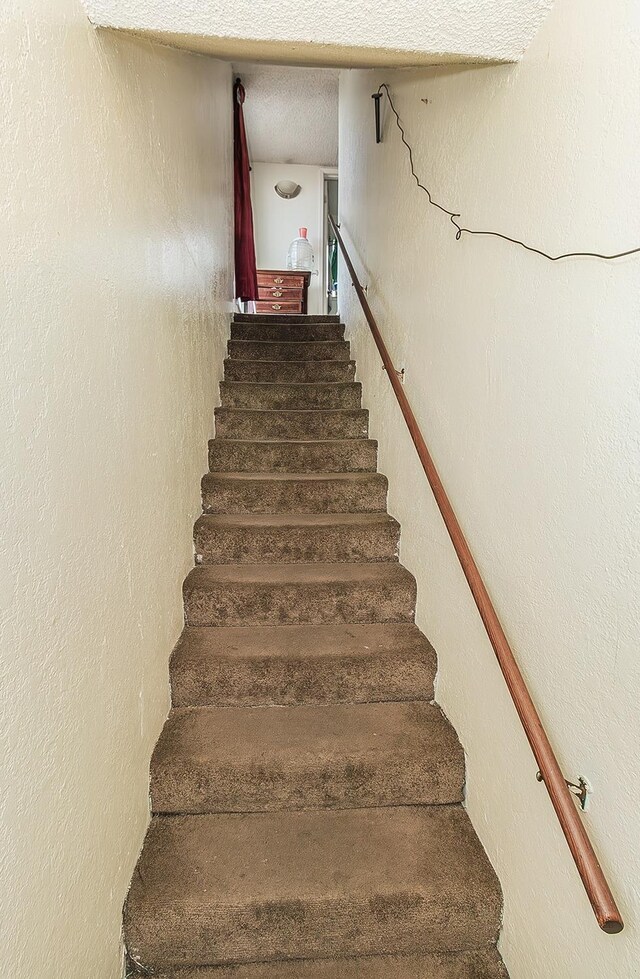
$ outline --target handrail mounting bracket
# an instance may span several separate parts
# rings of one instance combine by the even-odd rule
[[[579,775],[577,784],[566,780],[565,781],[568,789],[578,800],[582,811],[587,811],[589,802],[589,797],[593,790],[591,785],[587,779]],[[536,775],[537,781],[544,782],[544,777],[539,770]]]

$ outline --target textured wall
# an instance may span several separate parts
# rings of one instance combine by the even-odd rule
[[[379,64],[410,65],[439,62],[481,60],[518,60],[537,31],[552,4],[552,0],[425,0],[373,0],[367,3],[346,3],[342,0],[299,0],[275,4],[267,0],[238,0],[231,4],[223,0],[102,0],[83,0],[92,21],[97,25],[136,31],[191,49],[246,61],[266,60],[274,63],[364,66]]]
[[[305,226],[314,252],[314,270],[320,270],[322,261],[323,171],[321,167],[257,163],[252,165],[251,182],[255,232],[257,266],[262,269],[285,269],[289,245],[298,234],[299,227]],[[311,315],[323,313],[320,276],[313,273],[309,284],[308,310]],[[278,180],[292,180],[301,185],[299,196],[289,200],[280,198],[273,189]]]
[[[316,69],[235,63],[234,72],[240,75],[246,90],[244,113],[251,159],[256,162],[338,166],[338,70]]]
[[[395,362],[406,369],[406,389],[568,777],[586,775],[595,788],[586,822],[627,921],[625,933],[611,937],[599,932],[506,690],[352,291],[343,284],[342,301],[371,418],[371,436],[380,439],[380,467],[390,478],[390,511],[403,522],[402,559],[419,579],[418,621],[437,647],[440,666],[438,693],[468,752],[468,809],[501,878],[506,900],[503,950],[513,979],[629,979],[638,975],[640,956],[640,824],[637,785],[640,605],[638,516],[640,512],[640,255],[611,265],[586,259],[554,265],[500,240],[468,238],[456,243],[448,218],[430,207],[410,179],[405,150],[386,110],[384,144],[375,146],[371,94],[382,80],[389,81],[415,150],[416,165],[439,200],[462,212],[467,224],[502,230],[558,252],[572,246],[611,251],[640,244],[639,136],[634,120],[640,95],[640,10],[635,0],[607,6],[591,0],[560,0],[521,65],[476,70],[344,73],[341,77],[340,215]]]
[[[114,979],[121,974],[120,929],[122,904],[148,818],[148,767],[151,750],[168,707],[168,656],[181,628],[181,580],[193,560],[191,541],[228,316],[230,197],[230,67],[133,39],[95,33],[78,0],[7,0],[0,23],[3,56],[0,137],[2,273],[2,353],[0,411],[3,418],[1,572],[2,595],[1,828],[3,932],[0,975],[44,979]]]

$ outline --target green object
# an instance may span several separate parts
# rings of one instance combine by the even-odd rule
[[[331,291],[334,295],[337,291],[338,269],[338,252],[336,239],[333,239],[330,244],[330,267]]]

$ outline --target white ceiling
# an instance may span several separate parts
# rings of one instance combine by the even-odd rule
[[[244,114],[251,161],[255,162],[286,163],[338,166],[338,71],[330,69],[304,68],[237,63],[233,66],[235,76],[240,76],[246,91]]]
[[[95,26],[127,30],[171,45],[233,61],[238,60],[276,64],[356,67],[379,66],[411,66],[455,63],[519,61],[550,8],[553,0],[374,0],[353,4],[340,0],[238,0],[142,0],[82,0]]]

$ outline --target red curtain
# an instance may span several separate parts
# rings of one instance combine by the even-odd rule
[[[233,95],[234,105],[234,209],[235,231],[235,271],[236,297],[245,302],[258,299],[258,291],[253,222],[250,188],[250,166],[242,106],[245,100],[245,90],[239,78],[234,83]]]

